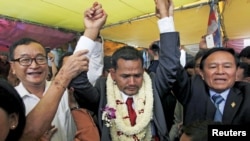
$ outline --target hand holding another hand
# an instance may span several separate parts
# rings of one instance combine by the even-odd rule
[[[156,8],[155,13],[157,17],[161,19],[165,17],[168,17],[173,16],[174,11],[174,7],[173,0],[154,0],[155,2]]]
[[[95,40],[100,30],[105,23],[107,18],[107,14],[106,13],[102,7],[102,5],[97,2],[96,2],[94,3],[93,3],[92,7],[88,9],[84,12],[84,23],[85,27],[84,36],[86,36],[93,40]]]
[[[74,54],[68,57],[68,58],[63,65],[59,72],[60,75],[65,78],[70,79],[70,80],[78,75],[82,72],[84,71],[88,71],[89,64],[89,60],[87,56],[86,55],[88,52],[88,50],[84,49],[86,50],[80,50],[78,51]]]

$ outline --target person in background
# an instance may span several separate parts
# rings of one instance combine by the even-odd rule
[[[19,84],[19,79],[15,76],[17,75],[13,74],[12,69],[9,62],[8,55],[6,54],[0,54],[0,78],[2,78],[6,80],[13,86],[15,86]]]
[[[199,50],[208,49],[207,47],[206,38],[207,34],[206,34],[202,36],[200,41],[199,44]]]
[[[236,81],[241,81],[250,82],[250,65],[245,62],[240,62],[238,68],[237,67],[236,77]]]
[[[149,67],[147,68],[147,72],[149,73],[154,72],[155,74],[156,70],[156,69],[159,63],[159,57],[160,45],[160,41],[158,40],[156,41],[154,41],[150,46],[148,49],[148,53],[152,59],[151,59]]]
[[[3,141],[18,141],[20,138],[23,132],[25,125],[26,121],[25,112],[25,107],[23,102],[21,98],[17,92],[11,84],[10,84],[5,80],[1,78],[0,79],[0,140]]]
[[[102,77],[107,77],[110,71],[109,71],[111,67],[111,56],[105,56],[104,59],[104,67]]]
[[[184,67],[184,68],[187,72],[190,77],[194,76],[195,75],[195,71],[194,67],[195,65],[194,60],[190,60],[192,61],[187,62],[185,66]]]
[[[6,80],[7,80],[8,75],[9,73],[10,67],[10,63],[8,61],[8,56],[5,54],[0,54],[0,78],[2,78]]]
[[[83,108],[80,108],[74,96],[74,90],[75,89],[71,88],[69,90],[69,106],[71,110],[71,113],[76,124],[77,130],[76,134],[75,135],[74,141],[100,141],[100,137],[98,128],[95,123],[92,117],[92,116],[87,109]]]
[[[13,75],[13,71],[11,67],[10,68],[9,73],[7,79],[10,84],[15,87],[16,86],[18,85],[20,81],[14,73]]]
[[[180,137],[183,124],[183,108],[182,104],[178,101],[176,101],[176,103],[174,111],[174,123],[170,129],[169,134],[170,138],[169,136],[170,140],[168,141],[179,141]]]
[[[204,48],[200,50],[196,53],[196,54],[194,58],[194,71],[196,75],[200,75],[200,63],[202,58],[206,53],[209,49],[208,48]]]
[[[239,57],[241,62],[245,62],[249,64],[250,64],[250,46],[247,46],[241,50],[239,54]]]
[[[48,54],[47,52],[48,58],[50,62],[51,66],[49,66],[49,70],[48,74],[47,81],[51,81],[54,80],[56,73],[57,75],[58,69],[55,62],[55,56],[52,52],[48,52]]]
[[[211,125],[220,125],[223,123],[217,122],[216,122],[208,120],[198,120],[200,121],[196,121],[190,124],[183,127],[181,136],[179,141],[208,141],[208,133],[209,135],[208,126]]]

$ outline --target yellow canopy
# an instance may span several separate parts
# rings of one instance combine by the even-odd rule
[[[148,47],[152,41],[159,38],[159,32],[157,26],[157,20],[155,16],[153,16],[154,10],[154,0],[97,0],[101,3],[108,14],[108,19],[104,29],[101,32],[102,36],[106,39],[124,43],[141,47]],[[4,17],[8,17],[38,24],[50,26],[56,28],[62,28],[79,32],[83,32],[83,12],[86,8],[91,6],[94,0],[15,0],[0,0],[0,14]],[[174,0],[176,10],[174,19],[176,30],[180,32],[181,40],[181,44],[186,45],[198,43],[202,35],[206,34],[208,21],[209,7],[207,4],[208,0]],[[226,0],[223,16],[226,33],[229,39],[244,38],[249,38],[250,36],[249,28],[250,22],[250,4],[249,0]],[[185,7],[190,7],[190,5],[195,5],[193,8],[185,9]]]

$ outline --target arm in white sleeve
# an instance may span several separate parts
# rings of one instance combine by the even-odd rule
[[[104,57],[103,42],[101,43],[97,41],[95,42],[95,46],[93,50],[92,51],[91,55],[89,59],[89,69],[87,73],[88,78],[91,84],[94,86],[97,79],[101,76],[103,72],[104,62]]]
[[[175,31],[174,21],[172,16],[168,17],[166,17],[159,20],[158,21],[158,25],[160,33],[172,32],[176,32]]]
[[[74,51],[74,53],[80,50],[88,49],[86,50],[90,51],[85,55],[89,58],[89,69],[87,73],[88,78],[90,83],[93,85],[94,85],[97,79],[102,75],[103,65],[103,48],[101,43],[101,46],[99,45],[94,41],[85,36],[81,36],[77,43],[76,47]]]
[[[95,42],[87,37],[83,36],[81,36],[77,43],[76,47],[74,51],[74,53],[80,50],[84,50],[85,49],[89,50],[88,55],[87,53],[88,59],[90,57],[91,53],[95,46]]]

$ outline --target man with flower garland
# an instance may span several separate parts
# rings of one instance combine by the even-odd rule
[[[175,31],[173,19],[173,9],[174,9],[172,0],[155,0],[156,8],[156,16],[160,18],[158,22],[160,33],[160,42],[162,47],[160,53],[159,65],[155,74],[152,74],[151,78],[144,70],[143,65],[143,59],[139,51],[130,46],[126,46],[119,49],[112,55],[112,68],[107,78],[99,78],[93,87],[87,80],[86,76],[74,83],[75,95],[78,99],[86,99],[94,103],[99,101],[98,116],[99,128],[102,141],[119,141],[117,140],[125,141],[129,140],[140,141],[169,141],[168,132],[161,102],[159,95],[161,95],[171,90],[171,85],[175,82],[175,78],[171,78],[168,76],[175,76],[177,67],[180,63],[179,58],[180,58],[179,41],[179,33]],[[88,18],[96,12],[87,10],[84,22],[87,29],[91,27],[93,35],[97,35],[102,26],[98,20],[100,18]],[[135,112],[136,117],[134,125],[130,120],[128,109],[126,103],[127,99],[133,98],[132,108]]]

